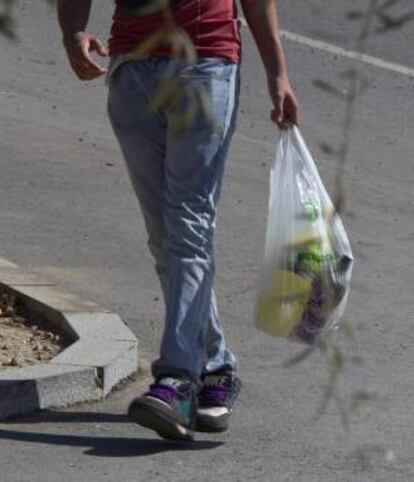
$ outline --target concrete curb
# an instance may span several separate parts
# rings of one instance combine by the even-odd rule
[[[71,344],[49,362],[28,367],[0,369],[0,420],[13,416],[26,414],[35,410],[55,406],[63,406],[79,402],[99,399],[107,395],[115,385],[138,370],[138,340],[125,324],[119,316],[91,302],[83,300],[35,274],[28,273],[15,264],[0,257],[0,290],[14,295],[17,301],[28,313],[41,316],[47,322],[66,334]]]

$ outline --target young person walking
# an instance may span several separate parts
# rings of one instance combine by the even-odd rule
[[[240,388],[236,358],[226,343],[220,323],[213,287],[214,265],[213,240],[217,207],[227,153],[234,130],[238,104],[241,42],[235,2],[231,0],[170,0],[174,23],[184,30],[193,42],[198,58],[193,64],[172,54],[168,47],[156,48],[146,58],[136,59],[130,53],[152,34],[166,27],[166,18],[159,12],[133,17],[125,13],[128,7],[150,7],[154,0],[116,0],[108,51],[97,38],[86,31],[92,0],[58,0],[58,15],[63,34],[63,41],[71,66],[81,80],[91,80],[107,73],[109,90],[108,101],[109,118],[123,154],[146,224],[149,248],[154,258],[165,302],[165,324],[159,357],[152,365],[154,382],[146,393],[132,401],[128,412],[132,420],[155,431],[164,438],[190,440],[194,431],[219,432],[227,429],[233,404]],[[298,122],[298,105],[289,80],[279,30],[276,6],[274,0],[240,0],[244,14],[257,45],[266,71],[271,103],[271,118],[281,129]],[[150,107],[151,101],[168,78],[181,80],[185,90],[201,89],[211,105],[214,127],[199,105],[191,125],[185,126],[177,136],[175,129],[194,101],[190,95],[183,95],[174,104],[161,107],[155,112]],[[92,52],[111,57],[108,72],[91,57]]]

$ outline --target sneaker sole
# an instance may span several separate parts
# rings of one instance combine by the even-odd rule
[[[196,425],[195,429],[197,432],[212,433],[218,433],[226,431],[228,429],[229,425],[230,414],[226,414],[218,417],[212,417],[205,415],[197,415],[196,420]]]
[[[165,408],[161,406],[155,401],[151,400],[140,399],[131,403],[128,412],[129,418],[136,423],[146,428],[153,430],[162,438],[171,440],[192,441],[193,439],[193,431],[180,424],[178,424],[173,415]]]

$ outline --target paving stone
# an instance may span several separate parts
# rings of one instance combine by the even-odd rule
[[[5,369],[0,371],[0,420],[13,416],[26,414],[36,410],[54,406],[61,406],[100,398],[103,394],[102,390],[97,388],[97,372],[95,368],[64,365],[41,364],[30,367]]]
[[[56,286],[18,286],[10,285],[10,287],[14,289],[19,293],[24,296],[27,307],[37,309],[41,304],[49,307],[57,311],[70,312],[111,312],[91,301],[85,301],[73,294],[61,289]]]
[[[126,341],[98,340],[90,338],[83,339],[81,338],[51,360],[49,364],[64,364],[84,366],[92,366],[97,368],[103,391],[105,395],[120,381],[136,372],[138,368],[138,343]]]
[[[101,376],[101,387],[104,397],[121,381],[137,372],[139,365],[137,343],[122,351],[121,355],[104,367],[100,374]]]
[[[0,257],[0,268],[18,268],[20,267],[16,264],[2,257]]]
[[[18,286],[54,286],[56,283],[46,280],[37,274],[26,272],[18,267],[12,266],[13,267],[2,266],[0,263],[0,283],[9,285]]]
[[[65,317],[79,337],[80,339],[89,338],[107,340],[138,342],[135,336],[122,319],[116,313],[65,313]]]
[[[92,302],[82,300],[75,295],[59,288],[52,283],[48,284],[41,277],[26,273],[16,265],[0,257],[0,287],[15,295],[17,300],[28,313],[39,315],[72,338],[73,343],[47,363],[21,368],[11,368],[0,370],[0,419],[52,406],[61,406],[83,401],[96,399],[109,393],[115,385],[138,370],[138,340],[119,316]]]

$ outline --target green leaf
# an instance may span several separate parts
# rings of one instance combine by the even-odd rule
[[[15,40],[16,38],[16,32],[15,34],[16,27],[16,23],[9,15],[5,14],[4,15],[0,15],[0,34],[4,35],[7,38],[11,40]]]
[[[349,410],[353,412],[354,411],[358,410],[361,406],[378,402],[379,399],[377,395],[374,394],[363,390],[358,390],[352,394],[350,404]]]
[[[350,340],[353,341],[355,340],[355,328],[353,324],[349,322],[342,321],[339,325],[338,330],[342,333]]]
[[[164,29],[162,29],[157,31],[150,35],[137,46],[133,51],[131,55],[134,59],[139,59],[147,57],[152,51],[169,41],[170,37],[170,32]]]
[[[313,79],[313,84],[318,88],[339,98],[346,98],[346,96],[338,89],[334,86],[328,82],[321,79]]]
[[[171,78],[171,79],[164,81],[157,90],[155,94],[150,103],[150,110],[153,112],[157,112],[161,109],[172,105],[176,105],[183,94],[183,86],[179,83],[177,79]]]
[[[328,144],[324,142],[320,144],[320,149],[324,154],[329,155],[333,155],[335,152],[333,148]]]
[[[175,115],[171,124],[172,134],[177,137],[181,135],[186,130],[193,125],[195,117],[198,111],[198,107],[196,99],[192,96],[186,110],[178,115]]]
[[[310,357],[315,351],[316,347],[309,347],[298,353],[291,358],[282,363],[282,367],[285,368],[289,368],[294,366],[302,362]]]
[[[363,17],[363,13],[360,11],[354,10],[350,10],[352,11],[348,11],[346,15],[349,20],[358,20],[362,18]]]
[[[341,372],[344,366],[345,360],[345,358],[343,354],[339,348],[334,346],[332,349],[332,352],[330,358],[330,363],[332,363],[332,367],[335,372],[337,373]]]
[[[211,99],[208,93],[203,86],[200,85],[196,91],[200,104],[201,111],[210,126],[212,131],[218,133],[219,128],[216,123],[213,113],[213,109]]]
[[[197,56],[195,48],[193,42],[189,36],[182,28],[176,27],[174,30],[175,37],[174,40],[175,44],[173,47],[173,53],[178,57],[184,59],[189,63],[193,64],[197,60]]]

